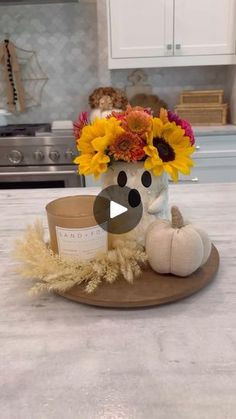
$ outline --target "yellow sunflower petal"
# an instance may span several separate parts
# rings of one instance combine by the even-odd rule
[[[93,152],[94,150],[90,141],[86,141],[81,137],[78,143],[77,148],[77,149],[83,153],[88,154]]]
[[[112,138],[112,140],[123,133],[124,133],[124,129],[120,126],[121,122],[122,121],[117,120],[113,117],[107,120],[106,129],[106,134]]]
[[[157,137],[161,138],[162,136],[163,129],[164,125],[161,119],[159,118],[153,118],[153,128],[152,126],[153,133],[153,137]]]
[[[182,173],[187,175],[190,174],[190,166],[184,162],[179,161],[175,161],[172,163],[172,167],[173,167],[182,172]]]
[[[79,165],[79,167],[78,169],[80,174],[84,175],[88,175],[92,173],[91,168],[91,160],[93,156],[94,155],[88,154],[84,154],[79,156],[74,160],[75,163]]]
[[[99,137],[95,138],[92,142],[93,149],[96,151],[101,152],[105,151],[109,144],[109,137],[105,136],[101,137]]]
[[[167,132],[167,136],[164,136],[165,140],[169,143],[174,144],[172,143],[177,143],[180,141],[182,144],[183,142],[185,137],[184,136],[185,131],[179,127],[175,125],[175,127],[173,124],[171,132]],[[188,140],[188,144],[189,146],[189,142]],[[187,146],[187,143],[186,144]]]
[[[93,154],[82,154],[79,156],[77,156],[74,160],[75,163],[78,164],[89,164],[93,156]]]
[[[153,167],[152,159],[151,158],[147,158],[144,163],[144,168],[147,170],[151,170]]]
[[[171,165],[172,164],[165,163],[164,165],[164,169],[171,177],[174,182],[177,182],[178,180],[178,170]]]
[[[152,170],[153,174],[156,176],[161,176],[164,170],[163,166],[155,166]]]
[[[103,173],[107,171],[108,164],[110,161],[110,157],[105,154],[102,152],[97,152],[92,158],[90,161],[90,163],[91,173],[97,178],[99,177],[101,173]]]
[[[73,161],[73,163],[78,164],[79,164],[80,160],[79,159],[80,156],[77,156]]]
[[[151,146],[153,145],[153,130],[152,130],[146,134],[147,144]]]
[[[168,122],[169,122],[168,117],[168,113],[166,109],[162,108],[160,110],[160,118],[164,124]]]
[[[110,157],[107,155],[101,152],[96,153],[93,157],[92,160],[91,164],[95,163],[108,163],[110,161]]]
[[[159,158],[158,155],[158,153],[156,147],[153,146],[153,145],[150,145],[146,146],[143,148],[146,155],[151,157],[153,156]]]
[[[192,154],[195,150],[195,148],[190,146],[189,145],[189,144],[182,142],[178,143],[173,143],[173,147],[175,147],[179,152],[183,152],[185,153]]]

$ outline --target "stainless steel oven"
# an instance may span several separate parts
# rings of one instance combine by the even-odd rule
[[[0,167],[0,189],[16,189],[39,188],[50,188],[73,187],[79,187],[84,186],[82,177],[77,175],[75,168],[75,166],[48,166],[44,167],[40,166],[32,166],[13,168],[7,168],[7,172],[5,167]]]
[[[9,127],[6,129],[7,135],[4,135],[3,127],[1,127],[0,134],[0,189],[39,188],[80,187],[85,185],[83,176],[78,176],[76,167],[73,163],[74,158],[77,153],[74,139],[72,131],[68,130],[63,131],[45,132],[36,127],[36,131],[28,129],[29,125],[27,125],[27,131],[24,131],[23,126],[15,126],[20,127],[18,131],[16,130],[11,131]],[[45,129],[48,131],[48,123]]]

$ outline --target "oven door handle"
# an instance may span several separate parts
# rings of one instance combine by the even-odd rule
[[[64,171],[48,171],[44,172],[39,171],[21,172],[0,172],[0,177],[3,176],[15,176],[20,175],[27,176],[38,175],[47,176],[56,175],[75,174],[78,172],[71,170],[66,170]]]

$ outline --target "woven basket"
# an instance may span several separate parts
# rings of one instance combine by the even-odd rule
[[[183,119],[189,121],[193,125],[225,125],[227,121],[227,114],[228,104],[221,104],[223,105],[218,105],[210,106],[212,105],[191,106],[179,105],[175,107],[175,112]]]
[[[192,90],[194,91],[184,91],[180,96],[180,104],[183,105],[188,105],[197,106],[201,104],[215,105],[219,104],[223,104],[224,91],[222,90],[210,90],[198,91]]]

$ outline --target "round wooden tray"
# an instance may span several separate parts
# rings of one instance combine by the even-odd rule
[[[149,269],[144,272],[141,277],[135,280],[133,284],[129,284],[123,278],[112,284],[104,283],[100,285],[94,293],[88,295],[84,290],[84,285],[77,286],[64,293],[59,293],[62,297],[81,303],[97,306],[119,308],[128,308],[153,306],[175,301],[182,299],[196,292],[207,285],[214,277],[219,267],[219,255],[216,247],[212,244],[212,250],[209,258],[205,265],[200,268],[191,275],[187,277],[180,277],[168,274],[164,275],[158,274]]]

